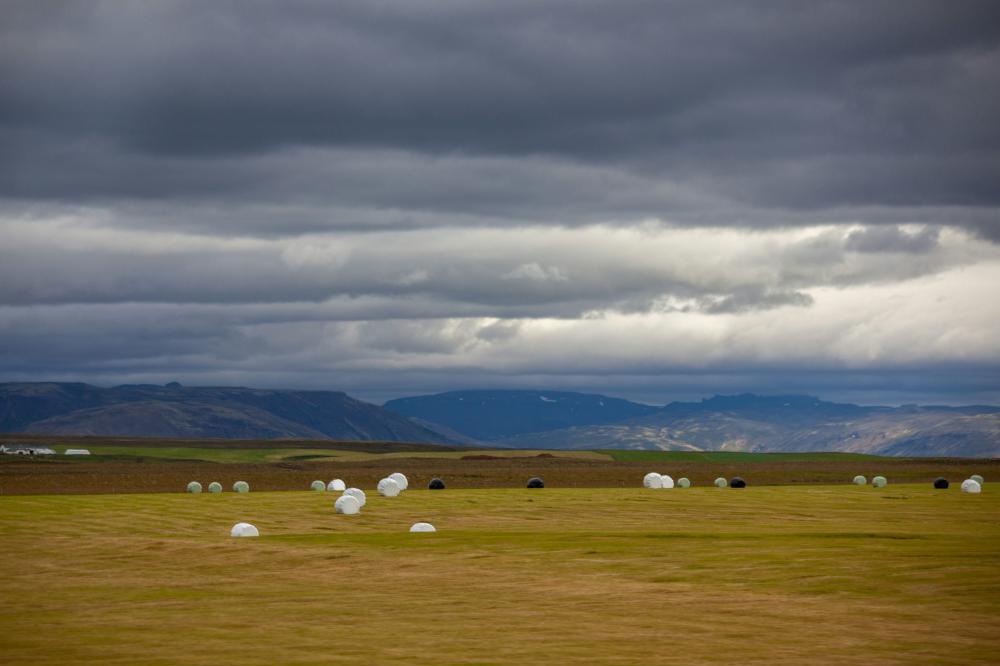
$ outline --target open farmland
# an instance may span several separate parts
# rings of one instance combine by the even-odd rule
[[[33,438],[25,440],[46,445],[61,453],[67,448],[88,448],[94,455],[77,457],[60,455],[30,460],[19,456],[0,456],[0,494],[127,493],[170,492],[181,490],[190,480],[220,481],[227,487],[237,480],[247,480],[255,490],[297,490],[307,488],[314,479],[342,478],[359,487],[373,487],[378,480],[396,469],[405,469],[416,487],[424,487],[432,477],[443,477],[451,488],[522,488],[529,477],[539,475],[552,487],[635,487],[646,472],[653,471],[690,478],[695,485],[707,485],[718,476],[742,475],[752,485],[844,483],[857,474],[887,476],[891,482],[928,482],[940,475],[957,482],[976,472],[988,478],[1000,478],[1000,460],[955,458],[947,459],[882,457],[842,453],[774,453],[712,452],[496,450],[390,442],[348,442],[296,440],[187,440],[116,438]]]
[[[393,659],[408,663],[703,663],[734,655],[749,663],[942,664],[996,663],[1000,649],[1000,497],[987,489],[977,497],[926,485],[753,487],[743,490],[698,487],[687,490],[599,489],[514,489],[412,490],[393,500],[373,495],[359,516],[337,516],[331,508],[334,493],[286,492],[210,495],[171,494],[1,497],[0,529],[9,572],[0,581],[0,638],[4,663],[217,664],[382,663]],[[230,539],[229,527],[244,519],[260,527],[260,539]],[[439,528],[436,534],[408,534],[408,525],[425,519]]]

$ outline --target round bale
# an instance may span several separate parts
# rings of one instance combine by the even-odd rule
[[[346,485],[344,481],[340,479],[331,480],[327,486],[327,491],[335,491],[342,492],[346,489]]]
[[[715,478],[714,484],[716,487],[723,488],[727,487],[728,483],[726,479],[722,477]]]
[[[223,489],[222,484],[218,482],[211,482],[208,487],[208,492],[216,494],[222,493]]]
[[[974,474],[969,477],[970,479],[976,481],[981,487],[984,483],[984,479],[981,475],[977,474]]]
[[[975,480],[970,478],[962,482],[961,487],[961,492],[965,493],[976,494],[981,493],[981,485]]]
[[[442,479],[434,477],[429,483],[427,488],[430,490],[438,490],[445,489],[445,485]]]
[[[399,495],[401,491],[399,484],[392,478],[387,477],[380,480],[377,486],[377,490],[380,495],[387,497],[395,497]]]
[[[643,481],[643,486],[646,488],[662,488],[662,477],[659,473],[651,472],[644,476]]]
[[[661,480],[662,484],[661,487],[665,489],[670,489],[675,487],[675,483],[673,478],[668,475],[661,475]]]
[[[425,522],[419,522],[412,525],[409,530],[411,532],[437,532],[433,525]]]
[[[366,503],[366,497],[365,493],[361,490],[357,488],[346,488],[343,494],[353,496],[359,503],[360,507],[363,507]]]
[[[202,492],[202,485],[196,481],[192,481],[186,485],[186,493],[194,493],[194,494]]]
[[[250,489],[249,484],[244,481],[238,481],[233,484],[233,491],[239,493],[248,493]]]
[[[361,504],[357,498],[354,495],[344,494],[335,501],[334,506],[336,513],[347,515],[352,515],[360,513]]]
[[[948,480],[943,477],[937,477],[933,482],[933,487],[936,489],[949,489],[949,484]]]
[[[527,483],[527,488],[544,488],[544,482],[541,478],[537,477],[531,477]]]
[[[387,478],[391,479],[396,482],[399,487],[400,491],[406,490],[408,487],[408,480],[406,476],[401,473],[397,472],[389,475]]]
[[[729,483],[729,487],[734,488],[746,488],[746,481],[742,477],[736,476],[731,479]]]
[[[688,488],[691,486],[691,482],[687,477],[682,477],[676,481],[677,487],[682,488]]]
[[[314,480],[310,485],[311,490],[318,492],[324,492],[326,488],[326,484],[320,480]]]
[[[853,483],[856,485],[863,486],[867,485],[867,480],[865,476],[861,475],[856,475],[853,479]]]
[[[875,476],[872,480],[872,486],[878,488],[884,488],[887,484],[887,479],[883,476]]]
[[[231,530],[231,537],[259,537],[259,530],[252,524],[242,522],[234,525]]]

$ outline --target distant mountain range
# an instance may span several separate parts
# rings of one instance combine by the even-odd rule
[[[620,422],[626,419],[654,414],[659,408],[605,396],[559,391],[473,390],[403,398],[386,402],[384,408],[401,415],[418,419],[435,427],[444,426],[450,430],[481,441],[489,441],[517,435],[572,427],[598,425]]]
[[[167,385],[131,385],[103,388],[80,383],[0,383],[0,432],[30,432],[39,434],[145,436],[190,438],[267,439],[289,438],[453,443],[449,437],[375,405],[354,399],[341,392],[320,391],[266,390],[225,387],[184,387],[175,383]]]
[[[467,391],[390,401],[385,407],[408,416],[444,426],[498,446],[517,448],[772,451],[843,451],[896,456],[957,456],[1000,457],[1000,406],[945,407],[937,406],[870,407],[829,402],[805,395],[761,396],[750,394],[715,397],[698,402],[677,402],[658,408],[615,399],[613,408],[610,398],[569,393],[524,391]]]
[[[28,432],[42,434],[251,439],[324,439],[482,445],[516,448],[771,451],[840,451],[901,456],[955,456],[1000,457],[1000,406],[945,407],[933,406],[874,407],[828,402],[807,395],[761,396],[750,394],[715,397],[697,402],[673,402],[661,408],[599,395],[552,391],[461,391],[391,400],[383,408],[333,391],[264,390],[247,388],[132,385],[104,388],[78,383],[0,383],[0,432]]]

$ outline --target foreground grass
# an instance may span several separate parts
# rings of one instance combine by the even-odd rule
[[[988,491],[977,497],[923,486],[832,486],[673,490],[589,489],[410,491],[393,500],[372,495],[361,516],[337,516],[332,509],[333,494],[298,492],[209,495],[53,496],[0,497],[0,534],[8,570],[0,582],[0,662],[15,663],[207,664],[402,663],[690,663],[728,661],[782,663],[997,663],[1000,651],[1000,496]],[[261,539],[230,539],[228,529],[243,519],[260,527]],[[408,534],[407,527],[420,519],[436,524],[437,534]]]

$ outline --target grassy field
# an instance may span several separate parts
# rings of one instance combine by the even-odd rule
[[[16,456],[0,456],[0,495],[39,494],[98,494],[176,492],[193,479],[204,483],[219,481],[228,487],[237,479],[248,481],[255,490],[303,490],[315,479],[341,478],[360,487],[371,487],[385,475],[403,468],[412,476],[415,487],[424,487],[432,477],[444,478],[450,489],[489,488],[520,488],[531,476],[542,476],[551,488],[594,487],[634,488],[649,470],[690,479],[696,486],[710,485],[715,477],[742,475],[751,486],[771,485],[848,483],[855,474],[887,476],[892,484],[910,482],[927,483],[941,475],[956,483],[977,472],[989,479],[1000,478],[1000,460],[897,458],[818,453],[783,454],[652,452],[637,459],[614,460],[612,455],[633,452],[591,452],[483,450],[465,451],[436,450],[400,451],[383,445],[353,444],[355,449],[338,449],[328,456],[326,450],[311,447],[297,448],[290,442],[283,447],[245,446],[219,447],[217,442],[205,442],[203,448],[187,443],[171,447],[162,442],[155,446],[92,444],[93,451],[107,451],[116,446],[130,449],[131,455],[55,456],[37,460]]]
[[[675,463],[698,462],[729,463],[815,462],[838,461],[867,461],[874,462],[887,459],[883,457],[853,453],[829,452],[778,452],[768,453],[721,451],[666,451],[620,450],[599,450],[616,461],[633,461]]]
[[[548,454],[556,457],[607,460],[614,458],[606,453],[586,451],[556,451],[529,450],[421,451],[416,454],[410,451],[370,452],[332,446],[328,448],[297,448],[293,445],[273,448],[227,448],[187,446],[144,446],[138,445],[120,446],[99,444],[88,447],[92,456],[71,456],[60,460],[71,462],[84,462],[96,458],[149,458],[171,460],[189,460],[225,463],[259,463],[304,460],[357,460],[403,458],[411,458],[415,455],[430,459],[460,459],[485,455],[502,458],[513,457],[532,457],[541,454]],[[54,445],[54,450],[61,455],[74,445]]]
[[[928,485],[891,485],[884,490],[846,485],[652,491],[634,488],[412,490],[393,500],[372,495],[361,516],[336,516],[331,493],[290,492],[211,495],[159,494],[0,497],[0,532],[7,571],[0,581],[0,662],[11,664],[104,664],[531,663],[704,663],[984,664],[1000,662],[1000,498],[988,483],[982,496],[932,490]],[[260,539],[230,539],[228,528],[245,519],[261,528]],[[408,534],[408,525],[422,519],[436,524],[437,534]]]

